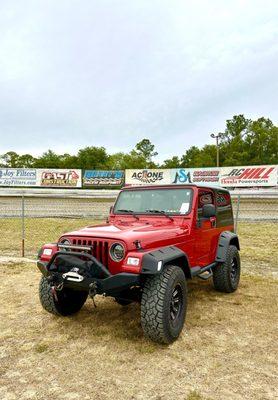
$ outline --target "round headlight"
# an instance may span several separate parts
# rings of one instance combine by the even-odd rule
[[[71,244],[70,240],[66,239],[62,239],[60,242],[60,244],[64,245],[68,246],[66,245],[71,245]],[[67,248],[64,248],[64,250],[67,250]]]
[[[67,245],[71,245],[71,244],[70,240],[66,239],[63,239],[59,242],[62,244]]]
[[[119,243],[114,243],[110,248],[110,255],[112,259],[113,260],[117,262],[121,261],[124,257],[125,255],[125,251],[123,245]]]

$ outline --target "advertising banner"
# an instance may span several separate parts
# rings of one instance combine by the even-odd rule
[[[202,169],[198,168],[192,170],[192,182],[195,183],[208,183],[214,185],[219,185],[220,183],[220,178],[221,168],[204,168]]]
[[[273,165],[266,165],[264,166],[255,166],[233,167],[225,167],[221,168],[220,185],[226,187],[241,187],[264,186],[277,186],[277,166]]]
[[[167,169],[130,169],[126,171],[125,183],[128,185],[146,185],[151,184],[149,185],[170,184],[171,182],[171,170]]]
[[[58,188],[80,188],[82,185],[82,174],[80,169],[41,169],[37,171],[37,186],[43,187]]]
[[[166,184],[186,184],[195,183],[208,184],[216,186],[219,185],[225,187],[245,187],[268,186],[277,186],[277,181],[278,165],[263,165],[261,166],[226,167],[216,168],[188,168],[166,169],[148,169],[126,170],[126,184],[129,185]]]
[[[18,168],[20,169],[12,168],[0,168],[0,186],[13,187],[13,186],[18,187],[27,187],[36,186],[37,180],[37,170],[35,169],[28,169]]]
[[[85,170],[83,176],[83,186],[89,187],[98,186],[98,187],[103,186],[122,186],[124,183],[124,171],[118,170]]]
[[[116,170],[85,170],[83,174],[83,187],[122,186],[124,182],[124,174],[126,185],[147,185],[201,183],[206,184],[219,185],[225,187],[265,187],[277,186],[278,165],[263,165],[261,166],[246,166],[214,168],[188,168],[166,169],[132,169],[124,171]],[[0,168],[0,186],[11,187],[38,187],[61,188],[78,188],[82,187],[82,171],[79,169],[48,169],[16,168]]]
[[[174,184],[199,183],[207,183],[215,185],[219,185],[220,175],[220,168],[181,168],[177,169],[171,169],[171,183]]]

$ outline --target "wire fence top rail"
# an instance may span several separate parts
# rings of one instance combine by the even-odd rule
[[[27,189],[17,188],[0,188],[0,197],[19,197],[23,196],[28,197],[38,197],[77,198],[92,198],[115,199],[121,190],[111,189],[56,189],[58,188],[50,189],[28,188]],[[274,188],[268,189],[238,189],[230,190],[231,196],[233,198],[239,195],[243,198],[278,198],[278,187]]]
[[[0,197],[22,197],[20,196],[29,197],[48,197],[55,198],[53,197],[62,198],[103,198],[112,199],[116,198],[120,190],[113,190],[95,189],[91,190],[81,189],[26,189],[4,188],[0,188]]]

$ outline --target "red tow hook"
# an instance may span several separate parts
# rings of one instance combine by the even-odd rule
[[[55,286],[52,286],[51,289],[51,293],[54,298],[55,301],[58,302],[58,299],[56,290]]]

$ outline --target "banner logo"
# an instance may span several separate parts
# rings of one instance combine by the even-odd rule
[[[42,171],[41,174],[41,183],[40,181],[41,186],[58,187],[76,187],[78,183],[78,181],[80,177],[78,173],[74,170],[64,171],[58,171],[52,170],[50,171]]]
[[[83,185],[86,186],[122,186],[124,181],[124,171],[116,170],[118,171],[93,170],[87,170],[84,172],[83,179]]]
[[[13,186],[25,187],[36,186],[37,178],[37,174],[35,169],[21,169],[7,168],[4,168],[0,169],[0,186],[12,187]]]
[[[226,186],[258,186],[271,185],[272,180],[274,184],[274,173],[275,167],[271,166],[259,166],[257,167],[240,167],[236,168],[232,167],[228,168],[224,168],[221,177],[221,185]]]
[[[174,179],[172,183],[174,184],[183,183],[192,183],[191,178],[190,171],[186,171],[185,169],[179,169],[181,170],[177,170],[175,173]]]
[[[137,180],[144,183],[154,183],[158,181],[164,180],[163,171],[157,172],[158,171],[144,170],[139,172],[134,172],[131,177],[133,178],[131,179]]]

